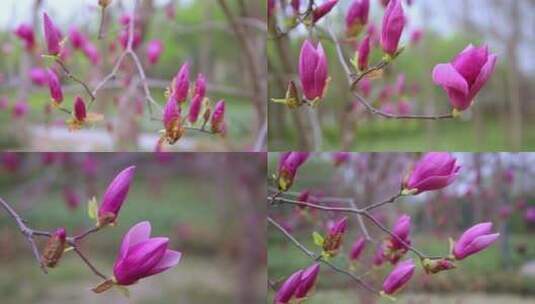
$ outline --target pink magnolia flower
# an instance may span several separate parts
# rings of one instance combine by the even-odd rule
[[[410,38],[410,43],[414,45],[416,45],[420,42],[423,37],[424,32],[423,31],[422,29],[416,29],[411,33]]]
[[[66,204],[69,209],[72,210],[76,209],[79,206],[80,202],[80,198],[73,188],[72,188],[68,186],[63,189],[63,197]]]
[[[322,247],[324,252],[330,256],[333,257],[337,255],[338,251],[342,244],[342,239],[347,227],[347,217],[343,217],[338,220],[329,228]]]
[[[35,38],[33,29],[31,25],[25,24],[20,24],[16,29],[14,32],[16,36],[23,40],[25,44],[25,50],[30,51],[34,48],[35,44]]]
[[[101,205],[98,211],[98,216],[99,226],[114,223],[118,215],[118,213],[127,196],[133,177],[136,166],[130,166],[119,173],[109,185],[103,196]]]
[[[47,47],[49,55],[57,55],[61,52],[61,48],[60,44],[61,38],[59,31],[46,13],[43,13],[44,21],[44,33]]]
[[[535,223],[535,207],[529,207],[527,208],[526,209],[524,215],[525,220],[532,223]]]
[[[268,17],[271,17],[275,11],[276,9],[276,4],[277,6],[276,0],[267,0],[267,11]]]
[[[368,23],[369,11],[369,7],[370,5],[369,0],[353,0],[348,9],[345,19],[346,29],[346,33],[348,37],[353,37],[358,35],[364,26]]]
[[[85,103],[82,97],[78,96],[75,97],[74,108],[74,115],[77,121],[81,122],[85,121],[86,117],[87,116]]]
[[[384,52],[392,56],[397,52],[399,42],[405,23],[405,19],[403,9],[400,0],[391,0],[388,5],[384,14],[382,23],[381,38],[381,44]]]
[[[128,47],[129,33],[128,29],[123,29],[119,35],[119,42],[123,49],[125,49]],[[141,34],[138,30],[134,30],[132,42],[132,49],[136,49],[141,43],[142,38]]]
[[[172,94],[168,99],[163,111],[163,120],[165,131],[164,139],[166,139],[168,143],[173,144],[177,142],[182,136],[184,131],[181,120],[181,109],[178,103]]]
[[[198,74],[195,85],[194,95],[198,95],[201,97],[201,101],[206,95],[206,79],[204,75],[202,74]]]
[[[455,244],[453,250],[453,255],[457,260],[461,260],[471,255],[481,251],[488,247],[497,240],[500,234],[498,233],[491,233],[492,227],[492,223],[488,222],[476,224],[464,232],[459,239]]]
[[[449,98],[450,103],[454,109],[461,111],[466,110],[472,103],[475,97],[491,76],[494,70],[496,63],[498,57],[494,54],[490,53],[487,46],[475,47],[471,44],[451,61],[451,63],[437,64],[433,70],[433,79],[434,83],[441,86],[446,92]]]
[[[400,115],[406,115],[410,114],[412,109],[411,105],[408,101],[404,100],[400,100],[397,105],[397,113]]]
[[[29,72],[29,76],[33,84],[40,86],[44,86],[48,84],[48,74],[46,69],[38,67],[32,67]]]
[[[86,57],[90,60],[93,65],[97,65],[100,64],[101,60],[101,56],[99,51],[95,45],[89,41],[84,44],[84,45],[82,49],[83,52]]]
[[[60,81],[57,75],[52,69],[48,69],[48,82],[51,98],[52,99],[54,103],[59,104],[63,101],[63,93]]]
[[[213,133],[218,133],[222,134],[226,131],[225,120],[225,100],[221,100],[216,103],[211,119],[211,128]]]
[[[327,1],[317,7],[313,12],[313,23],[319,22],[318,21],[332,10],[336,4],[337,4],[338,0],[327,0]]]
[[[308,158],[310,154],[307,152],[286,152],[280,154],[278,169],[278,187],[280,191],[287,191],[292,185],[298,169]]]
[[[306,298],[316,283],[320,268],[320,263],[314,263],[314,264],[303,270],[301,278],[298,286],[295,291],[295,299],[301,299]]]
[[[188,121],[193,124],[197,121],[202,107],[203,99],[201,95],[196,94],[192,99],[189,110],[188,117]]]
[[[81,49],[84,47],[88,40],[86,36],[80,31],[76,27],[72,27],[69,31],[69,40],[71,44],[74,49]]]
[[[512,213],[512,207],[507,205],[508,206],[501,206],[498,211],[498,213],[501,219],[507,219]]]
[[[369,97],[371,93],[372,88],[371,84],[371,80],[367,77],[365,77],[358,83],[358,87],[360,91],[364,97]]]
[[[328,65],[326,56],[321,43],[318,43],[317,49],[306,39],[301,49],[299,61],[299,75],[305,97],[311,101],[322,98],[326,92],[328,83]]]
[[[395,89],[396,94],[401,95],[406,91],[406,78],[404,74],[402,73],[403,74],[399,74],[396,81],[394,91]]]
[[[189,89],[189,63],[185,62],[182,66],[177,74],[173,80],[172,92],[176,100],[180,103],[185,102],[187,98]]]
[[[410,244],[409,236],[410,232],[411,218],[409,215],[404,214],[398,218],[392,230],[393,233],[401,239],[404,243],[409,244]],[[396,249],[405,248],[405,246],[397,239],[393,237],[391,237],[391,242],[392,246]]]
[[[349,255],[349,259],[352,261],[355,261],[359,259],[365,248],[366,244],[366,239],[363,237],[359,237],[361,238],[356,239],[352,247]]]
[[[47,242],[43,250],[42,257],[43,264],[44,264],[48,267],[52,268],[56,266],[65,250],[66,240],[66,230],[63,228],[58,228],[47,241]]]
[[[24,100],[18,100],[14,105],[12,111],[12,117],[16,119],[20,119],[25,117],[29,110],[29,106],[27,102]]]
[[[274,300],[274,304],[287,304],[291,301],[294,296],[296,289],[298,288],[302,278],[303,270],[300,269],[294,273],[286,279],[282,286],[277,290]]]
[[[157,274],[167,270],[175,266],[180,262],[181,256],[181,252],[168,249],[169,238],[161,237],[150,238],[151,226],[148,220],[137,224],[128,231],[123,238],[119,252],[115,262],[113,270],[115,282],[120,285],[131,285],[143,278]]]
[[[391,295],[403,287],[411,278],[414,273],[415,266],[411,258],[407,260],[399,263],[386,278],[383,284],[383,292],[386,294]]]
[[[149,63],[153,65],[157,63],[163,51],[164,47],[163,43],[159,40],[153,40],[151,41],[150,41],[147,47],[147,56]]]
[[[372,261],[374,266],[381,266],[386,260],[386,258],[384,252],[384,248],[382,243],[379,243],[376,248]]]
[[[362,41],[359,46],[358,53],[358,68],[360,71],[364,71],[368,68],[368,64],[370,51],[370,37],[366,36]]]
[[[180,114],[181,111],[176,100],[173,97],[169,98],[164,108],[163,113],[163,121],[165,128],[172,127],[176,121],[176,120],[180,120]]]
[[[15,152],[2,152],[4,153],[0,153],[0,156],[4,169],[11,173],[17,172],[22,163],[21,155]]]
[[[446,152],[428,152],[418,162],[408,177],[405,187],[406,190],[411,190],[416,189],[414,194],[417,194],[426,191],[441,189],[449,185],[457,178],[460,167],[457,163],[456,159]]]
[[[333,154],[333,157],[334,165],[338,167],[339,166],[349,161],[351,157],[351,153],[347,152],[337,152]]]
[[[301,3],[301,1],[299,0],[291,0],[290,4],[295,14],[298,14],[300,9]]]

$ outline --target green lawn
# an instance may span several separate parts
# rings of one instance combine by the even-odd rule
[[[483,132],[478,133],[472,120],[463,120],[459,119],[435,122],[431,122],[435,127],[434,136],[428,134],[426,122],[418,121],[399,121],[374,118],[360,124],[355,137],[355,144],[350,151],[405,151],[409,152],[434,150],[457,151],[502,151],[511,150],[507,137],[506,126],[496,119],[488,117],[483,123]],[[323,126],[323,151],[335,151],[341,149],[340,134],[339,128]],[[288,131],[284,140],[276,139],[272,136],[270,141],[272,151],[281,151],[297,149],[297,134],[293,131]],[[531,151],[535,149],[535,133],[527,131],[535,127],[532,121],[524,125],[524,136],[521,149],[525,151]]]
[[[507,271],[502,268],[499,246],[493,246],[483,252],[459,262],[457,269],[429,276],[424,274],[419,268],[407,290],[408,292],[443,293],[475,292],[480,291],[492,293],[530,295],[535,297],[535,279],[522,278],[517,271],[519,266],[529,260],[535,259],[535,244],[531,235],[515,235],[510,239],[513,245],[522,243],[528,246],[526,255],[521,256],[513,251],[512,256],[512,269]],[[296,269],[310,265],[311,261],[300,251],[281,237],[274,231],[270,230],[268,246],[268,275],[271,280],[278,281],[285,278]],[[346,277],[333,272],[327,266],[323,266],[318,285],[318,293],[324,295],[323,302],[319,300],[311,301],[311,303],[325,303],[327,299],[336,303],[347,303],[337,300],[347,297],[357,285]],[[447,255],[448,245],[448,240],[429,236],[427,237],[421,236],[413,239],[413,244],[419,249],[429,255]],[[360,274],[367,273],[366,279],[379,289],[386,274],[391,270],[391,266],[387,265],[377,268],[371,268],[366,265],[357,265],[356,272]],[[340,267],[349,268],[345,256],[339,256],[332,261]],[[304,243],[308,248],[315,248],[310,237],[299,235],[298,239]],[[373,252],[374,248],[370,247],[366,249],[365,261]],[[345,252],[349,249],[346,245]]]

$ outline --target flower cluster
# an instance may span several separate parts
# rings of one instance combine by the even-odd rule
[[[404,196],[418,195],[427,191],[440,190],[450,185],[457,179],[461,167],[456,159],[448,153],[438,152],[428,152],[420,158],[401,182],[399,193],[390,200],[361,209],[331,207],[326,203],[331,199],[313,199],[310,190],[300,192],[296,200],[285,198],[286,192],[295,181],[297,170],[309,156],[309,153],[295,152],[281,153],[279,161],[277,181],[279,192],[273,199],[283,203],[292,204],[301,209],[314,209],[330,212],[350,212],[364,215],[388,234],[386,238],[376,242],[377,246],[372,261],[377,268],[388,262],[394,267],[385,278],[380,294],[390,297],[398,292],[409,283],[418,267],[408,255],[410,251],[419,258],[422,270],[429,275],[457,268],[457,263],[489,247],[499,238],[500,234],[492,231],[492,223],[488,222],[477,224],[463,232],[456,241],[451,240],[450,252],[445,256],[433,257],[425,255],[413,247],[411,236],[412,218],[407,214],[400,214],[391,229],[386,228],[369,210],[377,208]],[[320,248],[322,252],[314,255],[314,260],[324,262],[339,272],[343,272],[329,261],[340,255],[344,242],[344,237],[350,230],[350,224],[346,216],[327,222],[327,230],[323,236],[316,232],[312,234],[314,244]],[[276,293],[275,303],[301,303],[301,294],[295,294],[306,270],[298,270],[288,277]],[[357,236],[346,255],[349,270],[354,271],[366,250],[367,240],[371,240],[370,235]],[[351,155],[340,153],[333,155],[334,165],[338,166],[351,160]]]
[[[404,11],[402,0],[382,1],[384,9],[380,31],[370,21],[370,0],[351,0],[349,5],[345,11],[345,36],[350,41],[355,41],[364,33],[359,42],[355,43],[357,52],[352,62],[356,71],[349,76],[354,77],[353,90],[358,82],[365,81],[368,75],[373,78],[381,73],[385,66],[394,60],[403,51],[404,47],[400,47],[401,38],[408,22],[408,18]],[[469,45],[465,50],[455,57],[451,63],[437,65],[432,72],[432,76],[434,83],[443,87],[447,94],[452,108],[452,114],[448,118],[454,117],[471,106],[475,97],[492,75],[497,61],[497,56],[491,53],[486,45],[479,47]],[[286,104],[292,109],[305,104],[314,105],[326,95],[329,79],[328,60],[321,42],[315,43],[308,38],[302,44],[299,59],[298,71],[303,97],[307,102],[302,102],[295,85],[289,86],[285,99],[273,99],[274,102]],[[318,23],[328,15],[339,2],[335,0],[327,0],[307,7],[307,11],[301,12],[302,1],[288,1],[286,5],[290,8],[282,11],[293,11],[293,15],[288,16],[287,29],[291,30],[301,23],[308,27],[310,32],[317,26],[319,31],[323,31]],[[378,112],[386,117],[409,116],[410,108],[407,102],[403,101],[399,105],[399,109],[395,110],[390,104]],[[370,54],[376,46],[380,46],[384,56],[381,62],[371,67],[369,62]],[[277,34],[276,20],[273,16],[276,10],[276,1],[268,1],[268,13],[271,23],[271,30]],[[416,28],[410,35],[410,44],[418,44],[423,34],[422,30]],[[410,6],[413,1],[407,1],[406,5]]]
[[[170,144],[176,143],[183,135],[187,127],[192,127],[200,123],[200,131],[206,131],[206,125],[210,122],[210,133],[223,135],[226,133],[225,112],[225,100],[218,101],[213,109],[210,104],[210,100],[206,96],[206,79],[202,73],[198,75],[190,94],[190,66],[187,61],[182,66],[174,78],[168,91],[168,99],[163,111],[163,118],[164,130],[162,130],[162,136],[157,146],[159,150],[163,142]],[[182,106],[186,104],[190,95],[191,96],[187,117],[182,118]]]
[[[113,268],[113,276],[101,283],[92,290],[96,293],[101,293],[113,287],[129,286],[146,277],[152,276],[167,270],[177,265],[181,259],[182,253],[169,249],[169,239],[165,237],[150,237],[151,231],[151,225],[147,220],[132,226],[123,237]],[[130,166],[122,171],[112,180],[104,194],[100,206],[90,203],[89,213],[95,215],[97,220],[96,227],[78,236],[68,238],[65,228],[61,227],[51,234],[43,250],[41,258],[43,265],[49,268],[56,267],[61,258],[70,246],[77,246],[77,241],[93,232],[100,230],[109,225],[115,225],[119,212],[125,201],[135,172],[135,166]],[[103,274],[98,273],[101,277],[105,278]]]

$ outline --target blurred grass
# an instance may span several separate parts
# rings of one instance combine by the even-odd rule
[[[82,249],[99,270],[111,275],[113,263],[123,235],[133,225],[144,220],[150,221],[152,226],[152,236],[168,236],[171,240],[170,247],[183,252],[183,259],[177,267],[160,275],[145,279],[131,288],[131,300],[126,300],[115,290],[96,297],[89,289],[99,284],[99,280],[72,252],[66,253],[59,266],[47,275],[42,274],[19,232],[13,229],[13,224],[4,215],[0,216],[0,253],[0,304],[25,303],[174,303],[179,299],[181,303],[230,303],[235,296],[235,291],[238,287],[237,262],[228,255],[223,243],[233,232],[233,222],[223,222],[217,216],[216,205],[223,202],[216,197],[213,184],[200,182],[197,178],[177,178],[161,183],[161,192],[155,192],[153,184],[142,182],[138,179],[132,184],[127,200],[121,210],[117,226],[93,234],[82,242]],[[81,231],[94,224],[86,215],[85,199],[76,211],[71,212],[66,208],[60,191],[53,190],[41,198],[31,209],[21,213],[34,229],[52,230],[58,225],[64,225],[68,232]],[[191,235],[189,239],[181,239],[177,228],[178,224],[188,225]],[[99,192],[104,190],[106,180],[99,180]],[[8,193],[9,184],[3,184],[0,193]],[[22,201],[13,197],[8,197],[9,202]],[[13,204],[18,209],[20,205]]]
[[[355,145],[349,150],[354,151],[371,151],[375,152],[382,151],[402,151],[411,152],[428,151],[432,146],[432,150],[473,152],[482,151],[505,151],[510,150],[507,132],[508,126],[493,118],[486,118],[482,124],[483,128],[482,132],[477,132],[473,119],[469,120],[444,120],[435,126],[436,130],[433,137],[428,134],[425,122],[417,121],[402,121],[378,119],[372,119],[360,124],[355,134]],[[323,151],[337,151],[341,149],[340,132],[338,128],[323,125]],[[287,130],[284,141],[277,140],[271,136],[270,141],[270,151],[284,151],[296,149],[298,144],[297,133],[293,130]],[[521,151],[535,151],[535,132],[524,132]],[[525,121],[524,130],[534,129],[535,125],[534,121]]]
[[[512,250],[516,244],[525,244],[527,248],[526,255],[522,256],[515,252],[512,253],[512,270],[505,270],[502,266],[502,261],[499,244],[497,244],[478,254],[457,263],[457,269],[436,274],[432,276],[426,276],[419,268],[406,292],[460,293],[464,292],[512,293],[535,296],[535,278],[520,277],[518,269],[524,262],[535,259],[535,244],[531,235],[519,235],[511,235]],[[280,236],[270,229],[268,243],[268,276],[271,280],[278,281],[287,277],[291,272],[310,264],[310,259]],[[329,268],[322,266],[323,273],[318,284],[318,292],[322,293],[327,290],[335,289],[341,293],[346,293],[345,289],[351,289],[355,285],[344,276],[333,273]],[[427,235],[415,237],[413,242],[417,248],[429,255],[443,255],[447,253],[449,240],[435,236]],[[382,280],[392,268],[388,265],[378,268],[374,268],[366,277],[377,286],[382,285]],[[298,239],[306,246],[311,249],[316,249],[312,243],[311,236],[303,235],[297,235]],[[347,269],[348,265],[344,256],[339,256],[332,261],[340,267]],[[371,246],[366,248],[364,260],[373,254],[375,248]],[[360,270],[357,265],[357,271],[361,273],[371,270],[367,265]],[[329,300],[334,300],[337,304],[336,297],[328,297]],[[347,244],[344,253],[349,249]],[[325,303],[320,301],[312,303]]]

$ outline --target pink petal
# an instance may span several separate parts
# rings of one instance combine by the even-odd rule
[[[123,238],[122,244],[121,244],[119,256],[123,258],[127,255],[128,249],[137,244],[141,242],[149,239],[151,231],[151,227],[150,222],[144,221],[135,225],[127,232]]]
[[[474,83],[470,89],[469,96],[470,101],[474,98],[491,76],[494,70],[497,60],[497,56],[493,54],[489,56],[487,61],[481,70]]]
[[[469,90],[468,85],[466,81],[458,71],[454,68],[452,64],[448,63],[446,64],[438,64],[433,70],[432,77],[435,84],[442,86],[446,88],[451,88],[457,90],[467,96]]]
[[[166,250],[164,255],[158,263],[149,271],[144,275],[146,276],[153,275],[164,271],[176,265],[180,262],[182,254],[181,252],[171,250],[167,249],[169,250]]]

